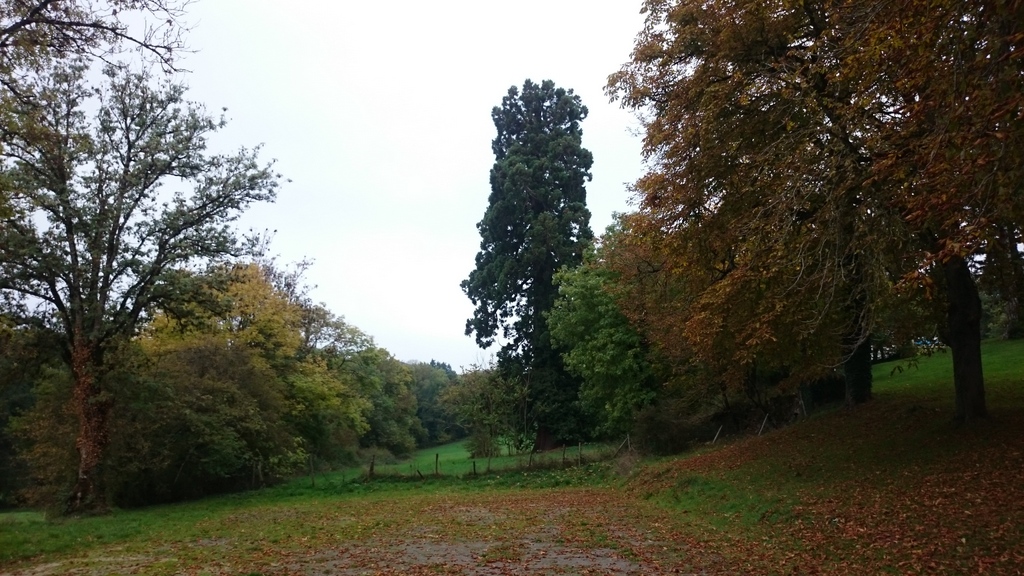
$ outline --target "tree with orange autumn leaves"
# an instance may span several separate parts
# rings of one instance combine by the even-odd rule
[[[886,123],[874,146],[878,157],[877,179],[893,192],[894,203],[920,240],[912,254],[918,268],[904,279],[946,293],[947,321],[942,334],[953,353],[957,419],[965,420],[986,415],[978,324],[981,316],[981,306],[971,267],[982,268],[1006,296],[1009,314],[1019,319],[1019,299],[1024,286],[1024,263],[1020,251],[1024,221],[1024,2],[974,1],[967,2],[909,3],[882,6],[870,29],[882,56],[875,64],[891,82],[888,91],[892,100],[900,104],[899,113]],[[936,270],[935,279],[926,278],[922,271]]]
[[[849,402],[870,398],[870,337],[881,331],[902,337],[928,330],[929,314],[908,314],[929,308],[922,298],[945,298],[945,321],[935,328],[953,350],[958,420],[986,415],[980,355],[980,303],[972,266],[1006,278],[1012,292],[1019,291],[1021,208],[1022,21],[1022,3],[971,2],[775,1],[702,2],[649,0],[644,5],[647,19],[629,63],[609,79],[609,94],[642,113],[646,128],[644,151],[651,169],[634,186],[640,209],[626,218],[625,255],[617,260],[628,295],[627,313],[669,357],[695,360],[715,370],[727,385],[740,385],[767,371],[782,382],[806,382],[841,364],[846,377]]]

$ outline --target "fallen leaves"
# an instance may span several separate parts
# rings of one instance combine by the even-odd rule
[[[87,575],[116,573],[149,575],[240,576],[443,574],[459,575],[556,574],[1022,574],[1024,551],[1024,408],[1005,411],[983,426],[965,431],[936,423],[930,411],[910,411],[895,402],[877,402],[850,412],[844,411],[756,438],[737,440],[691,456],[647,464],[623,486],[576,486],[528,489],[496,485],[451,486],[413,491],[386,490],[360,495],[345,494],[259,499],[210,508],[186,539],[171,530],[148,530],[116,543],[91,545],[61,557],[42,557],[0,570],[3,576]]]

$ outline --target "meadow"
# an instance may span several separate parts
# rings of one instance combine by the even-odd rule
[[[427,476],[445,476],[468,477],[513,470],[561,468],[609,458],[620,446],[604,444],[585,444],[566,446],[546,453],[532,454],[526,453],[510,454],[503,450],[502,455],[489,458],[472,458],[465,440],[417,451],[411,457],[394,461],[390,457],[374,464],[374,475],[378,477],[405,477],[423,479]],[[370,472],[368,464],[341,470],[321,477],[329,481],[357,479],[367,476]]]
[[[985,343],[985,374],[991,417],[965,426],[952,424],[952,380],[949,354],[940,353],[911,365],[890,363],[875,367],[875,400],[857,409],[836,408],[816,413],[794,425],[755,436],[728,439],[673,458],[643,459],[631,453],[598,461],[600,447],[584,447],[583,465],[574,465],[575,447],[567,447],[564,469],[561,450],[546,456],[548,463],[528,470],[521,457],[494,458],[488,474],[485,461],[477,460],[478,474],[461,443],[419,452],[414,460],[377,466],[375,479],[365,480],[365,467],[309,478],[255,492],[83,518],[47,520],[34,511],[0,513],[0,575],[114,574],[263,576],[293,574],[877,574],[1020,574],[1024,559],[1024,341]]]

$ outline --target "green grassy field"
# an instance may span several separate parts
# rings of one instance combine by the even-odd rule
[[[672,574],[1020,574],[1024,556],[1024,341],[985,343],[985,373],[991,418],[965,426],[952,424],[952,378],[948,353],[921,359],[916,366],[878,365],[875,372],[875,400],[859,408],[826,410],[787,428],[707,446],[680,457],[637,462],[634,456],[562,469],[559,451],[555,468],[527,471],[517,458],[492,459],[492,473],[474,476],[459,471],[470,459],[461,444],[423,451],[412,460],[377,469],[377,479],[363,482],[357,469],[319,477],[314,489],[307,477],[264,491],[87,518],[49,521],[34,512],[0,513],[0,575],[117,574],[275,575],[282,574]],[[432,476],[437,453],[440,475]]]
[[[511,455],[506,453],[492,458],[472,458],[465,440],[416,451],[410,458],[387,464],[376,463],[374,470],[377,476],[402,476],[415,477],[435,475],[465,477],[477,474],[534,468],[549,468],[577,464],[582,455],[584,462],[605,459],[616,447],[603,444],[588,444],[564,447],[564,449],[532,455],[528,453]],[[328,478],[356,478],[368,474],[368,464],[331,473]]]

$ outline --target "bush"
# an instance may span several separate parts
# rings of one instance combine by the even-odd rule
[[[24,489],[18,497],[32,507],[44,509],[49,516],[63,514],[63,508],[75,480],[78,459],[75,444],[77,432],[77,418],[68,409],[71,387],[70,373],[64,368],[50,367],[40,371],[34,387],[35,403],[31,408],[11,420],[10,430],[18,447],[18,456],[28,470]]]
[[[715,409],[711,408],[695,411],[693,404],[677,399],[664,399],[642,409],[638,412],[632,435],[637,446],[643,451],[660,455],[675,454],[689,449],[696,441],[711,441],[716,428],[713,421]]]
[[[466,446],[470,454],[470,458],[487,458],[500,456],[501,450],[496,438],[487,434],[479,432],[475,432],[469,436]]]

